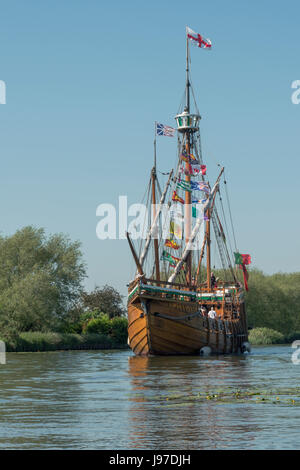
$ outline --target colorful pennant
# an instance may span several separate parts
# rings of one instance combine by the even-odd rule
[[[176,223],[176,221],[170,221],[170,233],[174,235],[177,239],[181,239],[182,237],[182,228],[181,224]]]
[[[173,191],[172,200],[175,202],[181,202],[179,203],[184,204],[184,200],[179,196],[175,190]]]
[[[180,244],[179,246],[174,240],[167,239],[165,242],[165,246],[172,248],[176,250],[178,250],[180,248]]]
[[[180,188],[184,190],[185,191],[191,192],[192,191],[191,188],[191,183],[187,181],[178,181],[177,185],[177,189]]]

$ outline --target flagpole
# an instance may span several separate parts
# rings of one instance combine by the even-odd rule
[[[189,78],[189,39],[187,35],[186,36],[186,103],[187,111],[190,112],[190,96],[189,89],[190,85]]]
[[[156,172],[156,143],[157,127],[157,123],[155,120],[154,136],[154,164],[155,174]]]
[[[154,165],[151,176],[152,184],[152,194],[153,216],[153,220],[155,220],[156,216],[156,193],[155,189],[156,175],[156,137],[157,123],[155,120],[155,126],[154,147]],[[156,280],[158,281],[160,280],[160,276],[159,255],[159,251],[158,238],[157,240],[158,234],[158,230],[156,230],[154,236],[154,250],[155,260]]]

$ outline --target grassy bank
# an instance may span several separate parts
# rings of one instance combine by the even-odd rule
[[[128,347],[126,343],[122,342],[118,342],[112,338],[103,334],[90,333],[88,334],[64,333],[58,333],[50,332],[46,333],[42,332],[23,332],[25,333],[20,333],[16,339],[6,342],[6,350],[9,352],[37,352],[44,351],[67,350],[117,349],[124,349]]]
[[[129,348],[125,341],[119,342],[115,339],[103,334],[96,333],[78,334],[74,333],[38,332],[23,332],[15,339],[6,342],[6,348],[7,352],[39,352],[46,351],[69,350],[124,349]],[[263,327],[250,330],[249,335],[249,340],[252,345],[289,344],[295,340],[300,338],[300,331],[291,335],[285,336],[281,333],[272,329]]]
[[[300,332],[296,332],[286,335],[284,335],[276,330],[264,327],[255,328],[249,331],[249,340],[251,344],[256,345],[282,344],[289,344],[296,340],[300,340]]]
[[[251,344],[256,345],[280,344],[286,343],[285,342],[285,338],[283,334],[275,330],[263,327],[259,327],[261,328],[256,328],[252,330],[250,330],[249,335],[249,340]]]

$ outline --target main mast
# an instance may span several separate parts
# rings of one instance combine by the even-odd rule
[[[175,117],[177,124],[177,131],[182,134],[181,152],[185,151],[187,156],[189,156],[193,149],[193,134],[199,131],[199,123],[201,116],[195,113],[191,114],[190,99],[190,81],[189,60],[190,62],[189,53],[189,40],[187,35],[186,40],[186,93],[185,91],[186,99],[183,113],[179,114]],[[184,227],[185,237],[185,244],[188,245],[191,236],[192,228],[192,209],[191,192],[187,190],[185,192],[185,200],[184,217],[185,223]],[[190,252],[186,261],[186,280],[188,285],[191,285],[192,281],[192,252]],[[191,177],[189,169],[190,169],[190,162],[185,162],[185,182],[187,183],[187,187],[190,187]]]
[[[191,192],[185,190],[185,240],[187,246],[190,238],[191,228]],[[189,115],[190,112],[190,92],[189,69],[189,41],[187,36],[186,39],[186,105],[185,109]],[[191,285],[192,257],[191,252],[186,263],[186,280],[188,285]],[[185,134],[185,140],[186,154],[190,156],[190,133],[189,129],[186,129]],[[185,164],[186,171],[185,177],[185,181],[190,185],[191,178],[189,170],[189,164],[187,161]]]

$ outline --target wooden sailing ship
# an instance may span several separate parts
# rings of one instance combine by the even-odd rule
[[[200,138],[199,123],[201,118],[195,101],[192,110],[190,72],[189,38],[187,38],[185,105],[176,117],[178,142],[178,159],[176,169],[170,172],[164,190],[161,191],[157,176],[156,161],[156,136],[154,143],[154,163],[149,184],[149,195],[152,205],[152,221],[149,226],[147,235],[139,247],[135,247],[128,232],[127,237],[137,270],[135,277],[128,285],[128,342],[135,355],[171,355],[203,353],[232,353],[249,350],[247,322],[244,299],[244,288],[232,261],[232,254],[227,246],[226,215],[222,201],[221,184],[225,183],[224,168],[219,168],[220,172],[215,184],[211,187],[206,177],[206,166],[203,161]],[[217,272],[218,278],[212,272],[212,243],[216,243],[221,267]],[[163,216],[163,210],[167,207],[167,215]]]

